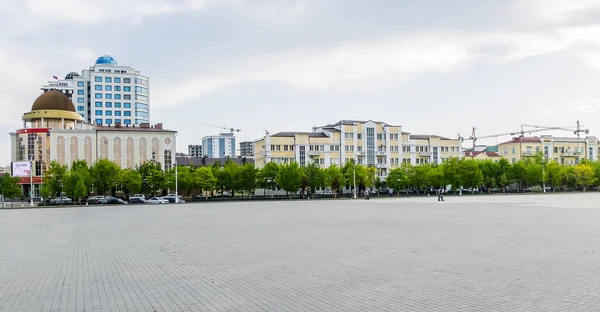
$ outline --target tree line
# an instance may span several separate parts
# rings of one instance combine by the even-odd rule
[[[185,196],[202,193],[239,193],[243,196],[251,194],[257,189],[270,190],[282,189],[291,196],[297,193],[315,195],[317,190],[330,189],[335,197],[345,188],[352,189],[356,181],[357,192],[373,188],[378,189],[391,188],[398,194],[403,190],[424,191],[430,189],[452,186],[452,190],[464,188],[491,192],[495,189],[506,191],[508,185],[514,184],[518,190],[539,186],[544,183],[555,191],[581,189],[585,190],[592,186],[600,186],[600,163],[583,160],[575,166],[565,166],[552,161],[546,163],[543,155],[538,155],[510,164],[505,158],[499,161],[450,158],[439,164],[426,163],[418,165],[404,164],[389,171],[385,181],[377,177],[375,167],[347,162],[343,167],[333,166],[324,169],[312,162],[303,167],[294,162],[280,165],[271,161],[259,169],[248,163],[240,165],[232,161],[205,167],[178,166],[177,182],[179,192]],[[102,159],[90,166],[83,160],[73,162],[71,166],[64,166],[55,161],[51,162],[39,194],[44,198],[57,197],[62,192],[78,201],[92,194],[101,195],[115,194],[119,190],[127,197],[132,194],[141,193],[152,196],[162,195],[175,190],[175,169],[163,170],[159,163],[149,161],[133,169],[123,169],[107,159]],[[7,198],[20,196],[19,179],[4,175],[0,181],[0,192]]]

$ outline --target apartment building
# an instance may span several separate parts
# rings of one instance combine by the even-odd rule
[[[256,164],[259,168],[272,161],[282,164],[296,162],[303,166],[310,162],[326,167],[333,165],[343,166],[348,162],[354,160],[359,164],[376,167],[378,176],[384,178],[390,170],[397,167],[406,162],[411,164],[434,163],[440,163],[445,159],[452,157],[461,157],[463,153],[460,141],[433,135],[413,135],[403,131],[401,126],[388,124],[384,122],[374,121],[341,120],[337,123],[314,127],[311,132],[281,132],[271,135],[267,135],[254,143],[256,158]]]
[[[541,153],[545,156],[547,160],[551,160],[561,164],[565,164],[574,165],[579,163],[582,159],[586,159],[594,161],[598,160],[598,154],[600,150],[597,138],[594,136],[588,136],[584,138],[555,137],[548,135],[537,137],[516,137],[508,141],[498,145],[498,152],[512,163],[529,157],[533,157]]]

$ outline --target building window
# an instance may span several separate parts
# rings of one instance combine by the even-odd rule
[[[102,85],[95,85],[95,90],[102,90]]]
[[[139,139],[139,157],[140,163],[144,163],[147,159],[147,139],[143,137]],[[126,118],[125,123],[126,124],[131,124],[131,120],[127,120]]]
[[[148,105],[146,104],[136,102],[135,104],[135,108],[138,109],[143,109],[147,110],[148,109]]]
[[[123,78],[123,83],[131,83],[131,79],[129,78]]]
[[[124,108],[131,108],[131,103],[124,103]]]
[[[105,114],[105,116],[112,116],[112,111],[106,111]]]
[[[122,123],[122,120],[120,119],[115,119],[115,123]]]
[[[95,119],[95,123],[98,124],[102,124],[103,120],[101,119]]]
[[[300,159],[299,165],[301,166],[305,166],[306,162],[306,157],[305,146],[300,146],[299,149],[299,161]]]
[[[112,99],[112,94],[105,94],[105,98],[108,99]]]
[[[121,103],[119,102],[115,102],[114,105],[115,108],[121,108]]]
[[[114,86],[114,91],[121,91],[121,86]]]
[[[106,91],[112,91],[112,86],[108,85],[106,85],[105,88]]]
[[[127,94],[126,93],[123,97],[123,99],[127,100],[131,100],[131,95]]]
[[[172,155],[171,150],[165,150],[164,153],[164,164],[165,170],[170,170],[172,166]]]
[[[112,78],[110,77],[105,77],[105,82],[108,83],[112,82]]]
[[[96,110],[95,113],[96,116],[102,116],[103,115],[103,111],[101,110]]]
[[[516,154],[516,150],[513,146],[512,150],[512,154]]]
[[[114,79],[115,84],[116,83],[120,83],[121,82],[121,78],[117,77],[115,78]]]
[[[128,125],[131,124],[131,119],[124,119],[124,124]]]
[[[95,96],[96,99],[102,99],[102,94],[100,93],[96,93]]]
[[[77,90],[77,94],[80,95],[84,95],[84,90]]]
[[[112,119],[106,119],[106,124],[110,125],[111,123],[112,125]]]
[[[121,111],[115,111],[114,114],[116,116],[121,116]]]
[[[85,109],[85,107],[83,106],[78,106],[77,110],[80,111],[84,111]]]
[[[102,77],[97,76],[96,78],[95,76],[95,82],[102,82]]]
[[[79,87],[84,87],[84,82],[78,82],[77,85]]]
[[[103,107],[102,102],[97,101],[96,103],[95,101],[95,107],[102,107],[102,105]]]
[[[105,102],[105,107],[109,108],[112,107],[112,102]]]
[[[131,116],[131,112],[129,111],[124,111],[124,116]]]
[[[152,160],[155,161],[160,162],[159,143],[159,142],[158,138],[154,137],[152,140]]]
[[[127,92],[131,92],[131,87],[129,86],[124,86],[123,89],[123,91]]]
[[[119,94],[114,94],[114,99],[121,99],[121,95]]]
[[[77,98],[77,103],[84,103],[84,98]]]
[[[106,137],[101,137],[99,143],[99,151],[100,159],[108,159],[108,138]]]

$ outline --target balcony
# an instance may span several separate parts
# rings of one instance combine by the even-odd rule
[[[267,156],[268,154],[268,152],[266,151],[261,151],[260,154],[262,156]]]
[[[387,164],[383,163],[379,164],[381,163],[377,163],[376,166],[376,168],[381,169],[387,168]]]
[[[419,152],[419,156],[427,157],[431,156],[431,152]]]
[[[384,151],[377,151],[376,154],[378,156],[386,156],[386,152]]]
[[[537,155],[534,152],[530,151],[526,151],[522,153],[522,156],[527,156],[529,157]]]
[[[321,151],[308,151],[308,155],[311,156],[318,156],[322,155],[323,152]]]

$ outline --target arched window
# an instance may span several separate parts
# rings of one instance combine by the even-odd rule
[[[147,161],[147,142],[146,138],[143,138],[143,137],[139,139],[139,164],[142,164]]]
[[[86,136],[84,139],[84,158],[88,165],[89,166],[91,166],[93,163],[93,146],[92,139],[90,136]]]
[[[70,139],[70,161],[71,163],[78,160],[79,159],[78,148],[78,139],[76,136],[72,136]]]
[[[159,139],[155,137],[152,140],[152,160],[156,162],[160,162],[159,143]]]
[[[119,137],[115,137],[113,140],[113,154],[112,152],[113,158],[113,162],[119,166],[120,168],[121,166],[121,140]]]
[[[61,136],[60,135],[57,139],[56,150],[57,160],[60,165],[65,165],[65,155],[66,157],[65,148],[65,137]]]
[[[171,150],[165,150],[164,153],[164,169],[167,170],[171,169],[172,165],[172,155]]]
[[[134,155],[134,140],[132,137],[128,137],[126,141],[126,152],[127,164],[127,168],[131,168],[132,170],[135,166]]]
[[[108,138],[106,137],[101,137],[99,143],[99,158],[102,159],[108,159]]]

